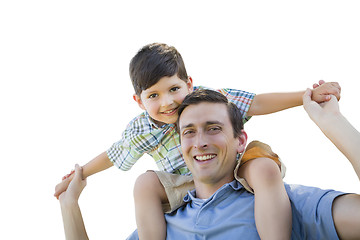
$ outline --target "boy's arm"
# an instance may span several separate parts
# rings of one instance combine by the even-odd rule
[[[113,166],[113,164],[108,157],[107,153],[105,152],[103,152],[92,160],[83,166],[82,165],[83,173],[83,177],[85,178],[99,172],[107,169]]]
[[[302,105],[302,97],[306,91],[298,91],[300,92],[279,93],[275,93],[259,94],[255,96],[253,100],[249,110],[247,113],[248,116],[263,115],[272,113],[276,112],[290,108]],[[319,103],[330,100],[330,95],[335,95],[340,100],[340,92],[341,90],[339,84],[335,82],[331,82],[325,83],[323,82],[311,91],[313,91],[313,100]]]
[[[92,160],[86,164],[82,167],[83,171],[83,177],[86,178],[89,176],[109,168],[113,165],[111,161],[109,159],[106,152],[103,152]],[[57,199],[61,193],[65,191],[72,180],[72,179],[74,175],[73,173],[67,177],[60,183],[56,185],[54,195]]]

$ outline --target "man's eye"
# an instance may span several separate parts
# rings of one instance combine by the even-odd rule
[[[192,130],[187,130],[183,132],[184,137],[185,135],[189,135],[195,132]]]
[[[152,99],[158,96],[157,94],[152,94],[147,97],[150,99]]]
[[[209,131],[212,132],[216,132],[221,130],[221,128],[219,127],[213,127],[209,128]]]
[[[170,92],[174,92],[179,90],[179,87],[174,87],[170,89]]]

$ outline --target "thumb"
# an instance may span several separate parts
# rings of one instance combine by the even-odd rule
[[[303,104],[304,106],[310,103],[311,101],[312,92],[311,89],[307,88],[303,96]]]
[[[77,164],[75,166],[75,173],[74,178],[79,180],[83,180],[82,168]]]

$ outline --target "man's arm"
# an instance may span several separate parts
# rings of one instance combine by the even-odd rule
[[[346,157],[352,165],[360,181],[360,134],[347,120],[340,112],[338,102],[334,96],[332,97],[330,101],[322,104],[319,104],[311,100],[311,91],[307,90],[303,97],[304,107],[310,117],[327,137]]]
[[[311,118],[329,139],[348,159],[352,165],[360,181],[360,134],[346,119],[340,112],[339,109],[338,102],[334,96],[332,97],[330,101],[322,104],[319,104],[311,100],[311,90],[308,89],[303,97],[304,108]],[[332,213],[335,227],[340,239],[360,239],[360,194],[348,194],[337,197],[334,201],[332,208]]]
[[[86,185],[86,180],[83,181],[82,170],[77,164],[75,167],[75,173],[73,179],[69,185],[66,191],[62,193],[59,197],[64,227],[65,235],[67,240],[87,240],[88,238],[84,224],[82,216],[78,203],[79,196]]]
[[[302,105],[302,97],[306,91],[298,91],[300,92],[278,93],[273,93],[259,94],[255,96],[253,100],[247,115],[250,116],[269,114],[290,108]],[[319,103],[331,100],[330,99],[330,95],[335,95],[340,100],[340,92],[341,90],[339,84],[335,82],[330,82],[326,83],[321,81],[320,85],[318,85],[312,90],[313,92],[312,96],[314,101]]]

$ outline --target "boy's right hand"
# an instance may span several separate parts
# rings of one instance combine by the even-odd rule
[[[68,187],[74,176],[74,170],[69,174],[67,175],[62,178],[62,182],[56,185],[55,190],[54,196],[58,199],[59,199],[60,194],[65,191],[66,191]]]

